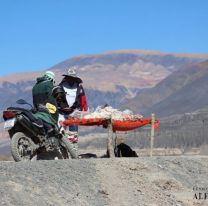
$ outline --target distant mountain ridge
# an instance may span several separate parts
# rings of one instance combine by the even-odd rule
[[[95,55],[84,55],[68,59],[50,68],[49,69],[55,72],[57,77],[57,82],[61,81],[62,76],[70,66],[76,66],[78,73],[83,80],[86,91],[88,96],[88,100],[91,107],[95,107],[99,105],[107,103],[118,108],[122,105],[129,105],[133,100],[132,108],[139,112],[141,107],[142,108],[140,103],[144,103],[147,108],[162,100],[159,96],[153,99],[151,104],[141,98],[137,99],[137,94],[140,97],[143,91],[154,91],[153,87],[165,79],[170,77],[169,75],[181,70],[189,65],[193,65],[208,59],[208,55],[196,54],[179,54],[165,53],[154,51],[128,50],[122,50],[120,51],[113,51]],[[0,108],[1,111],[7,107],[12,105],[19,98],[23,98],[31,102],[31,90],[36,78],[45,71],[33,71],[35,72],[19,73],[12,75],[0,77],[0,99],[1,97]],[[165,89],[169,85],[164,84]],[[171,95],[167,91],[167,96]],[[155,101],[158,98],[159,100]]]
[[[148,89],[141,92],[134,98],[128,102],[128,106],[136,110],[141,111],[146,115],[154,112],[160,116],[167,116],[175,114],[179,114],[183,113],[190,112],[200,109],[208,105],[208,69],[208,61],[203,61],[205,62],[196,63],[188,65],[180,70],[174,72],[169,76],[156,85],[154,88]],[[137,102],[137,104],[134,103]]]
[[[77,66],[78,71],[81,77],[85,80],[86,86],[94,88],[95,84],[98,88],[98,89],[107,91],[112,88],[115,89],[114,85],[111,85],[110,88],[103,88],[102,84],[106,84],[106,81],[104,77],[105,82],[100,82],[101,86],[96,84],[94,77],[103,77],[108,76],[108,78],[112,76],[114,77],[113,83],[120,83],[121,79],[125,82],[126,86],[131,87],[151,87],[158,83],[162,79],[169,75],[172,72],[177,70],[186,65],[191,63],[198,62],[208,59],[208,55],[198,54],[183,54],[165,53],[154,51],[130,50],[118,50],[95,55],[83,55],[76,57],[68,59],[62,62],[57,64],[49,69],[57,72],[58,82],[61,78],[61,75],[66,72],[67,68],[71,66]],[[35,72],[18,73],[11,75],[0,77],[0,86],[5,81],[15,83],[29,80],[33,81],[36,77],[42,73],[41,71],[33,71]],[[120,73],[124,74],[119,76],[119,72]],[[101,76],[103,72],[105,76]],[[123,76],[126,76],[123,80]]]

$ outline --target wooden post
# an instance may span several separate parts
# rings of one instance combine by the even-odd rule
[[[155,115],[154,112],[151,116],[151,131],[150,146],[150,157],[154,156],[153,155],[154,143],[154,135],[155,131],[154,133],[155,127]]]
[[[107,150],[109,154],[110,159],[111,157],[115,157],[113,143],[113,134],[112,121],[112,117],[109,121],[108,126],[108,137],[107,146]]]

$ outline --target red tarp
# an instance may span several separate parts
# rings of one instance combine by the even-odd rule
[[[118,120],[113,120],[112,123],[113,131],[126,131],[133,130],[137,128],[142,127],[148,124],[151,124],[151,119],[145,118],[147,119],[133,120],[122,120],[124,121]],[[70,119],[63,121],[63,125],[66,126],[74,125],[89,126],[98,126],[103,125],[101,126],[107,127],[108,123],[108,120],[102,118],[82,119],[75,119],[70,118]],[[159,121],[157,120],[155,120],[155,128],[159,128]]]

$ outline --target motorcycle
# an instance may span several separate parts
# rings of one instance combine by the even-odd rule
[[[28,109],[17,107],[10,107],[6,109],[8,110],[3,111],[3,117],[5,121],[4,129],[7,130],[11,139],[11,152],[13,157],[15,161],[32,160],[36,159],[43,154],[55,153],[56,155],[55,159],[60,159],[77,158],[77,154],[73,145],[68,139],[64,129],[60,126],[56,125],[52,127],[49,133],[46,128],[46,123],[40,119],[37,119],[34,115],[34,113],[39,112],[33,109],[32,105],[28,103],[25,100],[21,99],[16,102],[19,104],[26,105],[30,105],[32,109]]]

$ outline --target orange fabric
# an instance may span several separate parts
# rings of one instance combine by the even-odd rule
[[[151,124],[151,119],[140,119],[142,120],[132,121],[113,121],[112,123],[113,127],[113,131],[126,131],[133,130],[137,128],[142,127],[148,124]]]
[[[86,119],[82,118],[84,119],[76,119],[70,118],[70,119],[63,121],[63,125],[67,126],[74,125],[90,126],[102,125],[104,124],[106,120],[102,118],[98,118]]]
[[[140,119],[142,120],[131,121],[127,120],[129,121],[114,120],[112,123],[113,131],[126,131],[133,130],[137,128],[142,127],[148,124],[151,124],[151,119]],[[108,124],[108,120],[102,118],[82,119],[74,119],[70,118],[70,119],[64,121],[63,124],[65,126],[75,125],[88,126],[101,126],[99,125],[105,126]],[[159,120],[155,120],[155,129],[159,128]]]

